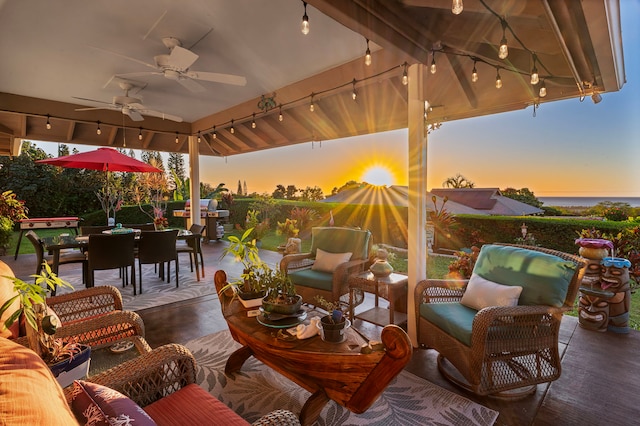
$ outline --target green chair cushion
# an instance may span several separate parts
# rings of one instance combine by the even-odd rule
[[[341,227],[314,227],[312,230],[312,240],[311,253],[315,256],[318,248],[330,253],[343,253],[352,252],[351,260],[367,259],[369,255],[368,251],[371,235],[370,231],[365,231],[357,229]]]
[[[486,279],[500,284],[524,287],[519,299],[519,305],[544,305],[558,307],[563,305],[571,280],[578,266],[572,262],[553,255],[522,248],[487,244],[482,247],[476,263],[473,272]]]
[[[435,325],[442,330],[467,346],[471,347],[471,341],[473,321],[477,311],[460,304],[461,303],[424,303],[420,305],[420,316]]]
[[[331,273],[320,271],[316,271],[309,269],[300,270],[289,272],[288,276],[290,277],[294,285],[299,285],[328,291],[332,291],[333,278],[333,274]]]

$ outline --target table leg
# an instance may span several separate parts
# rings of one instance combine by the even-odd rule
[[[17,260],[18,255],[20,246],[24,231],[25,230],[21,229],[18,240],[14,257],[14,260]]]
[[[394,315],[396,300],[396,296],[394,290],[394,286],[387,286],[387,293],[389,304],[389,324],[395,324],[394,321]]]
[[[243,347],[233,352],[229,357],[225,366],[225,374],[233,373],[239,371],[246,360],[253,355],[252,349],[247,346],[243,346]]]
[[[314,424],[319,415],[329,399],[324,390],[320,389],[313,393],[305,403],[301,411],[299,418],[300,422],[302,426],[306,426]]]

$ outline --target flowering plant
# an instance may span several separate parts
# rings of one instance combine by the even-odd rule
[[[299,230],[297,226],[297,219],[291,219],[287,218],[284,222],[277,222],[277,226],[276,233],[279,235],[284,235],[288,237],[297,237]]]
[[[477,246],[473,246],[470,251],[460,251],[456,252],[457,259],[448,265],[449,272],[446,277],[450,279],[468,279],[470,278],[480,250]]]

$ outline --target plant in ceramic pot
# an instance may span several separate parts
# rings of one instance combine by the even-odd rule
[[[331,314],[321,317],[319,327],[321,330],[322,339],[328,342],[339,343],[345,339],[345,331],[351,324],[349,320],[344,317],[343,306],[340,302],[332,302],[328,301],[321,296],[316,296],[315,301],[328,312]]]
[[[300,309],[302,302],[302,297],[296,293],[295,286],[286,273],[280,270],[274,270],[265,265],[258,274],[258,279],[266,290],[266,295],[263,300],[262,307],[265,312],[287,315],[292,315],[297,313]]]
[[[258,279],[259,272],[266,266],[260,257],[256,239],[251,237],[254,228],[248,228],[240,238],[232,235],[228,237],[229,245],[223,251],[221,259],[228,255],[232,255],[236,261],[243,263],[243,272],[238,280],[231,282],[222,288],[219,292],[223,292],[232,288],[237,289],[237,293],[241,301],[258,300],[258,302],[248,302],[253,306],[248,306],[247,302],[242,304],[246,307],[259,306],[265,294],[264,286]]]
[[[8,276],[4,277],[12,281],[16,295],[7,300],[0,308],[0,316],[10,309],[15,301],[19,300],[19,307],[6,320],[2,326],[8,328],[21,318],[25,317],[27,339],[30,348],[36,352],[48,364],[62,363],[61,370],[65,369],[67,363],[82,352],[86,354],[87,360],[90,354],[90,347],[77,343],[74,339],[66,340],[54,337],[59,324],[58,316],[46,306],[46,300],[47,292],[57,287],[73,288],[70,284],[62,280],[53,273],[47,263],[43,261],[43,271],[38,275],[31,275],[35,278],[34,282],[28,283],[16,277]]]

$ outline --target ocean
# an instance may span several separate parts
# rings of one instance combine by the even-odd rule
[[[551,207],[589,207],[594,206],[603,201],[618,202],[626,203],[633,207],[640,207],[640,197],[537,197],[540,201],[544,203],[544,206]]]

